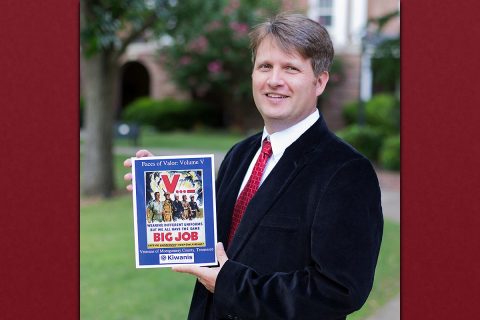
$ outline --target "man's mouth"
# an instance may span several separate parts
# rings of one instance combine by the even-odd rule
[[[288,98],[289,96],[279,94],[269,93],[264,94],[269,98],[273,98],[280,99]]]

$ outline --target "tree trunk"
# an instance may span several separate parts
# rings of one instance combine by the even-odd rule
[[[86,133],[84,145],[84,153],[81,188],[82,194],[89,196],[95,196],[110,197],[114,189],[113,154],[113,132],[114,110],[114,95],[115,83],[118,72],[118,68],[111,52],[105,51],[88,58],[82,57],[82,81],[83,91],[85,95],[85,129]]]

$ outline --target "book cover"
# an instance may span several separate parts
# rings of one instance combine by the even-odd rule
[[[214,161],[213,155],[184,155],[180,156],[162,156],[138,158],[132,158],[132,173],[133,195],[136,268],[168,267],[187,264],[205,266],[216,265],[217,261],[215,253],[216,231]]]

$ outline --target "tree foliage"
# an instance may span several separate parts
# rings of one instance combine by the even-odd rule
[[[189,91],[194,98],[222,104],[228,109],[236,105],[240,108],[247,103],[251,103],[251,73],[252,67],[248,33],[251,27],[277,11],[279,7],[279,1],[235,0],[213,0],[209,1],[179,1],[173,10],[173,15],[175,19],[169,26],[168,32],[172,38],[172,45],[164,48],[165,64],[177,85]]]
[[[144,36],[144,32],[148,29],[156,31],[160,34],[164,29],[166,24],[171,14],[171,1],[161,0],[81,0],[81,16],[82,26],[80,36],[81,46],[85,57],[90,57],[100,52],[115,52],[120,55],[130,43],[139,37]]]
[[[132,41],[145,36],[147,31],[161,31],[168,20],[161,17],[168,16],[172,1],[162,0],[80,0],[80,21],[81,25],[80,38],[82,54],[81,59],[81,71],[82,93],[85,99],[85,125],[86,137],[84,145],[84,159],[82,175],[82,194],[90,196],[98,195],[108,197],[115,188],[113,180],[113,129],[115,92],[119,71],[118,59]]]
[[[373,81],[377,91],[383,91],[394,92],[398,90],[400,79],[400,36],[384,38],[377,46],[372,61],[372,68],[374,75]],[[387,24],[400,15],[399,10],[395,10],[382,16],[370,19],[368,23],[375,27],[377,36],[381,34]]]

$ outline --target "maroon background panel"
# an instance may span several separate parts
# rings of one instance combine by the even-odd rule
[[[476,1],[403,1],[401,10],[402,36],[402,142],[401,248],[402,252],[401,281],[401,299],[402,319],[478,319],[478,303],[480,280],[479,230],[480,220],[479,200],[480,186],[480,129],[480,94],[477,88],[479,83],[480,61],[477,56],[480,32]]]
[[[0,189],[2,204],[0,219],[2,251],[0,273],[2,288],[0,295],[1,319],[46,318],[74,319],[78,317],[79,296],[78,121],[78,58],[78,1],[24,1],[2,0],[0,10],[2,46],[0,52],[0,97],[1,101],[0,134],[2,183]],[[480,35],[476,1],[404,0],[402,4],[402,269],[402,320],[476,318],[480,278],[478,194],[480,190],[480,164],[479,122],[480,92],[476,89],[480,67],[476,46]]]
[[[78,35],[79,14],[77,1],[24,1],[2,0],[0,4],[0,40],[0,143],[2,154],[0,161],[2,180],[0,191],[2,202],[0,218],[0,240],[1,250],[0,275],[1,279],[0,302],[0,319],[76,319],[79,315],[79,195],[78,186],[79,182],[78,81],[79,40]]]

